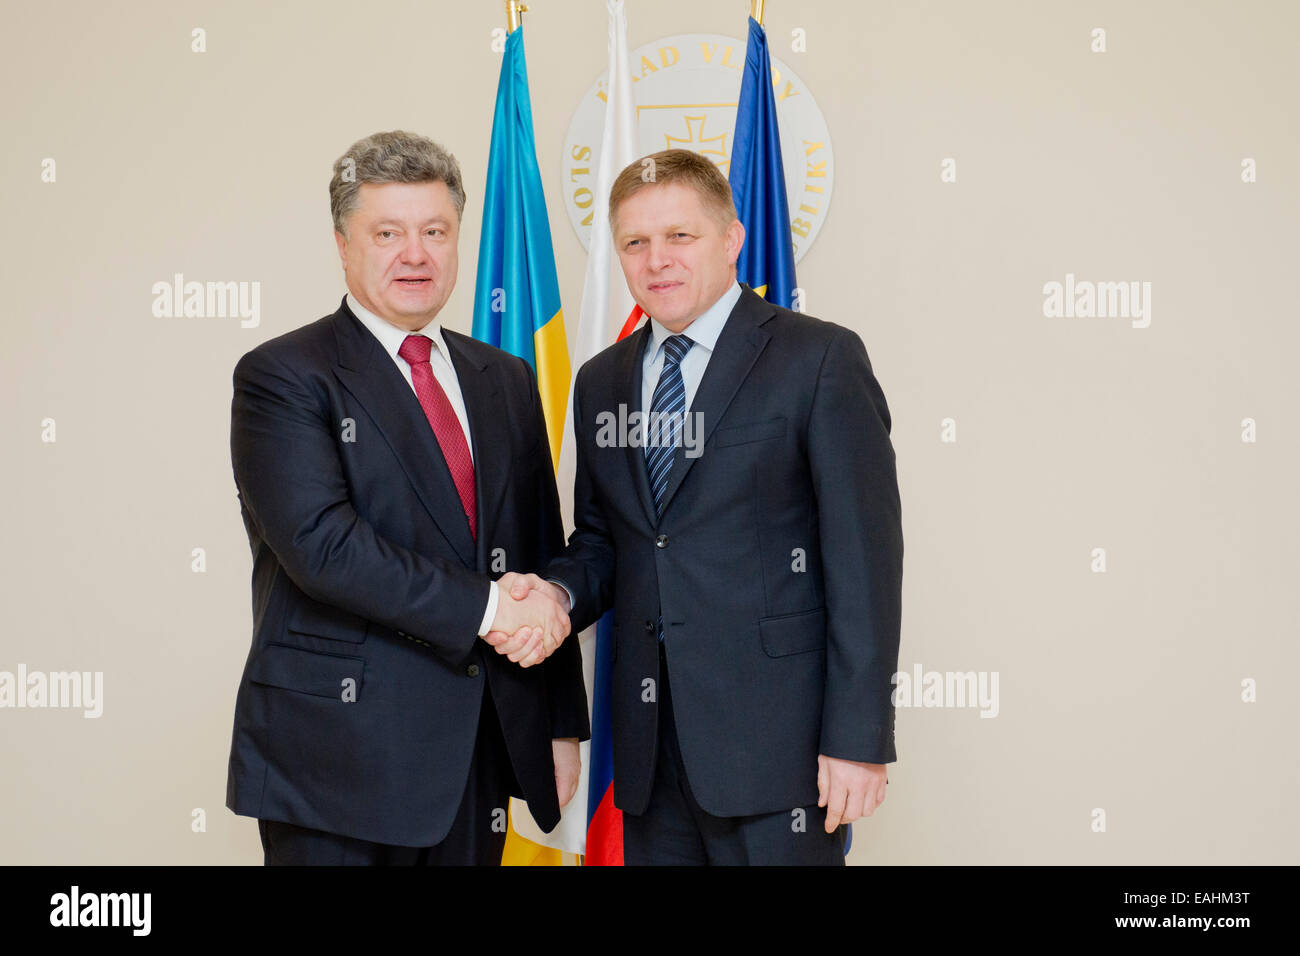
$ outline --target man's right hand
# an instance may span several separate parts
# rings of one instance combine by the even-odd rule
[[[522,574],[518,572],[508,572],[497,582],[516,600],[524,598],[533,589],[548,595],[557,603],[566,614],[572,611],[568,594],[563,587],[542,579],[536,574]]]
[[[567,595],[560,589],[541,581],[534,575],[523,576],[511,572],[495,584],[500,590],[498,608],[489,633],[484,638],[496,651],[522,667],[529,667],[541,662],[558,648],[570,631],[567,609]],[[531,581],[538,581],[544,587],[530,588]],[[561,596],[558,602],[554,596],[555,591]]]

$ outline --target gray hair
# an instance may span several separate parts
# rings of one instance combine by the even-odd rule
[[[331,210],[335,230],[347,236],[345,223],[360,203],[360,187],[364,184],[443,182],[448,188],[459,219],[463,213],[465,195],[459,166],[454,156],[432,140],[417,134],[398,130],[376,133],[357,141],[334,164],[329,189]]]

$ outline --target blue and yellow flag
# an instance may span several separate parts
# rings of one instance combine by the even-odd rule
[[[527,360],[536,373],[549,438],[553,469],[558,463],[570,378],[570,367],[550,231],[536,154],[522,30],[519,26],[507,36],[499,82],[492,131],[478,263],[472,336]],[[560,851],[533,843],[517,834],[511,819],[502,865],[558,865],[563,861]]]
[[[739,218],[747,233],[737,263],[737,278],[770,302],[793,309],[793,291],[796,287],[793,246],[770,60],[765,30],[750,16],[747,47],[729,170],[729,182]]]
[[[554,468],[558,462],[570,377],[570,367],[550,230],[536,155],[523,40],[522,25],[507,36],[494,114],[478,264],[472,336],[527,360],[536,371]]]

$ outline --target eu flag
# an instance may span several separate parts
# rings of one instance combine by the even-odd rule
[[[770,61],[765,30],[750,16],[747,47],[729,171],[729,181],[738,216],[746,231],[737,264],[737,278],[769,301],[793,309],[793,293],[796,286],[793,247]]]

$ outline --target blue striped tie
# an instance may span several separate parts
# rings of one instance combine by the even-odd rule
[[[691,339],[683,335],[672,335],[663,342],[665,355],[663,367],[652,398],[650,413],[644,425],[646,463],[657,514],[662,517],[663,496],[667,487],[675,450],[680,442],[685,410],[685,388],[679,364],[694,343]]]
[[[658,516],[662,516],[663,498],[667,487],[675,450],[680,441],[685,411],[685,388],[680,369],[680,363],[695,342],[684,335],[671,335],[664,342],[664,364],[652,398],[650,413],[643,425],[647,470]],[[661,612],[657,622],[657,639],[662,642],[664,637]]]

